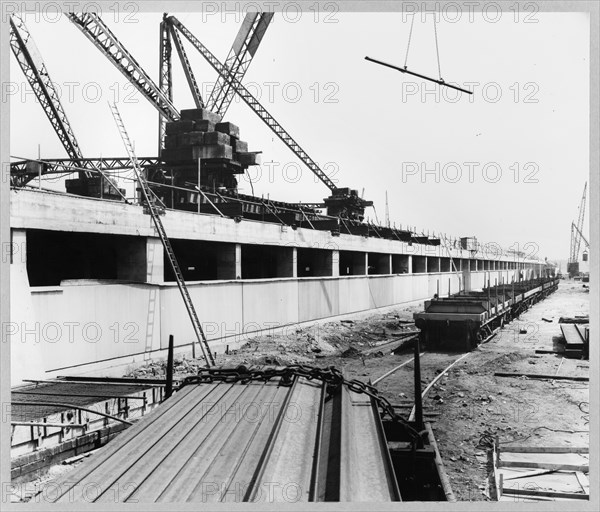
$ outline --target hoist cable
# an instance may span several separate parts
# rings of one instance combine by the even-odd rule
[[[439,77],[440,81],[444,81],[443,80],[441,72],[440,61],[439,52],[438,41],[436,23],[435,12],[434,14],[433,21],[435,38],[436,50],[438,67]]]
[[[407,66],[408,55],[409,53],[411,41],[412,34],[415,16],[413,12],[412,18],[411,25],[409,33],[408,41],[405,59],[404,68],[408,67]]]

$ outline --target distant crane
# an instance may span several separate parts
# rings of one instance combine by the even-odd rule
[[[578,261],[582,238],[586,243],[589,248],[586,238],[582,236],[585,213],[587,188],[587,181],[584,186],[583,192],[579,208],[577,223],[572,222],[571,227],[571,234],[570,253],[567,271],[570,277],[573,277],[579,274],[579,263]]]

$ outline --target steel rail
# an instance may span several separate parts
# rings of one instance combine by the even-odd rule
[[[408,364],[414,360],[414,357],[411,357],[411,358],[397,366],[392,369],[373,381],[372,384],[375,385],[384,379],[388,377],[394,373],[401,368]],[[424,355],[427,352],[421,352],[420,356]]]
[[[466,352],[456,359],[431,381],[421,394],[421,398],[424,398],[428,392],[442,377],[444,375],[456,364],[472,353],[470,352]],[[408,422],[413,421],[415,416],[416,408],[417,407],[413,406],[409,415]]]

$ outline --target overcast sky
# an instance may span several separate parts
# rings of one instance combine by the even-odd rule
[[[575,219],[584,184],[589,174],[589,15],[537,13],[527,19],[521,12],[518,18],[507,8],[495,22],[478,12],[453,22],[454,12],[438,18],[437,28],[442,78],[475,91],[471,97],[363,60],[367,56],[403,66],[412,18],[401,13],[335,13],[316,17],[312,11],[276,13],[244,81],[265,107],[340,186],[351,186],[375,202],[378,221],[385,222],[385,196],[387,191],[391,223],[454,236],[477,236],[480,241],[521,248],[530,241],[538,245],[540,258],[564,259],[568,258],[571,220]],[[85,157],[126,155],[106,102],[118,94],[120,111],[139,156],[157,156],[157,113],[150,103],[125,83],[125,78],[67,19],[39,20],[24,18],[42,54],[52,78],[61,89],[63,104]],[[242,101],[233,102],[225,119],[238,125],[251,150],[263,151],[263,166],[251,170],[255,195],[267,195],[276,200],[319,202],[330,193]],[[40,143],[42,159],[67,156],[13,58],[11,62],[11,156],[36,157]],[[163,14],[134,14],[128,21],[107,11],[104,20],[156,82],[158,78],[158,26]],[[234,16],[173,13],[223,62],[242,20]],[[416,15],[407,68],[438,78],[433,16]],[[216,79],[216,72],[185,42],[198,81],[206,91]],[[175,106],[180,109],[194,107],[180,66],[174,54]],[[248,179],[241,178],[240,192],[252,193]],[[373,207],[366,214],[375,221]]]

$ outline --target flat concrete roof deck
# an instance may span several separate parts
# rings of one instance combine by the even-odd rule
[[[292,229],[278,224],[247,219],[237,222],[233,219],[204,213],[188,212],[180,210],[168,210],[162,220],[170,239],[198,240],[247,244],[275,245],[292,247],[438,257],[449,258],[448,251],[442,246],[433,246],[372,237],[342,234],[333,237],[329,231],[320,231],[303,228]],[[11,229],[34,229],[56,231],[99,233],[150,237],[157,237],[150,215],[145,215],[141,206],[114,201],[32,189],[11,189]],[[450,252],[451,258],[473,259],[469,251],[451,248]],[[514,257],[509,255],[492,259],[499,261],[514,261]],[[536,260],[521,259],[521,263],[544,263]],[[479,254],[476,259],[491,259]]]

